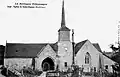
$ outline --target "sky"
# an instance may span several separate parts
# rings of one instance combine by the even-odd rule
[[[54,43],[58,41],[58,29],[60,28],[61,24],[62,1],[63,0],[0,0],[0,44],[2,45],[6,45],[6,39],[8,43]],[[64,0],[66,26],[71,29],[74,29],[75,35],[75,42],[77,43],[87,39],[92,43],[99,43],[100,46],[102,50],[107,52],[112,50],[109,47],[110,44],[114,44],[117,45],[116,43],[118,40],[118,25],[120,25],[120,23],[118,23],[120,20],[120,0]],[[9,8],[6,6],[14,6],[15,4],[16,3],[35,3],[48,4],[44,6],[46,7],[44,8]]]

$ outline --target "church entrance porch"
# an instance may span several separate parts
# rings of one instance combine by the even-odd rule
[[[50,58],[48,57],[44,59],[42,63],[42,69],[43,71],[54,70],[54,61]]]

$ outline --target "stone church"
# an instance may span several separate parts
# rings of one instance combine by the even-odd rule
[[[115,63],[115,62],[110,59],[109,57],[104,54],[100,48],[99,44],[97,43],[92,43],[88,40],[80,41],[82,42],[75,43],[74,48],[74,53],[73,50],[73,44],[74,40],[71,41],[70,36],[70,31],[71,31],[65,24],[65,15],[64,6],[64,2],[63,0],[62,9],[61,26],[59,30],[58,31],[58,41],[55,43],[6,43],[4,57],[4,66],[10,68],[12,68],[20,70],[24,68],[25,67],[29,67],[38,70],[45,71],[50,70],[54,70],[59,66],[58,68],[61,70],[64,70],[70,67],[71,67],[73,59],[73,53],[74,55],[74,64],[78,65],[79,67],[83,67],[84,69],[84,71],[88,72],[92,69],[94,69],[96,71],[100,69],[101,68],[105,68],[112,72],[112,70],[111,65]],[[74,38],[74,33],[72,36],[73,40]]]

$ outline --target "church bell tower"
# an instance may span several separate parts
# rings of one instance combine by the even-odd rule
[[[71,66],[72,62],[72,42],[70,40],[70,30],[67,26],[66,28],[65,19],[65,15],[64,4],[64,0],[63,0],[62,5],[62,13],[61,22],[61,26],[59,30],[58,31],[58,55],[60,56],[59,61],[60,59],[60,68],[61,70],[66,68],[67,67]]]

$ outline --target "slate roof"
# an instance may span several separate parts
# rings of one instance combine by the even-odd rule
[[[82,41],[76,44],[75,47],[75,54],[77,54],[77,53],[85,43],[87,40],[83,40],[85,41]],[[92,43],[92,44],[99,52],[103,52],[102,51],[98,43]]]
[[[110,57],[114,56],[113,55],[113,53],[111,52],[103,52],[104,54]]]
[[[64,26],[65,27],[61,27],[58,31],[58,32],[61,31],[70,31],[70,29],[68,27]]]
[[[18,58],[32,58],[37,56],[37,54],[49,43],[44,43],[36,44],[38,43],[33,44],[29,44],[28,42],[28,44],[24,43],[8,43],[7,42],[6,46],[5,50],[6,48],[5,57],[8,58],[15,58],[13,57]],[[48,44],[54,49],[52,50],[57,51],[57,45],[56,47],[57,43],[52,43],[54,44]]]
[[[92,43],[95,48],[99,51],[102,52],[102,51],[98,43]]]
[[[49,43],[51,44],[48,43],[31,43],[33,44],[29,43],[6,43],[5,51],[6,49],[5,54],[5,58],[30,58],[37,57],[37,55],[43,48],[44,50],[44,47],[48,44],[49,44],[56,53],[58,51],[58,47],[57,42],[55,43]],[[77,53],[85,43],[87,40],[83,40],[85,41],[82,41],[76,44],[75,47],[75,54],[77,54]],[[111,58],[101,51],[100,47],[98,43],[93,43],[93,46],[104,55],[109,58],[111,59]]]
[[[101,52],[102,54],[111,60],[117,63],[117,62],[113,60],[110,56],[107,55],[103,52]]]
[[[56,53],[58,50],[58,45],[57,44],[58,42],[54,43],[49,45],[53,48],[53,49]]]
[[[98,43],[93,43],[93,46],[100,52],[105,56],[111,60],[113,61],[110,56],[109,57],[106,53],[102,52],[102,51]]]
[[[85,43],[87,40],[82,41],[80,42],[75,45],[75,54],[77,54],[77,53]]]

